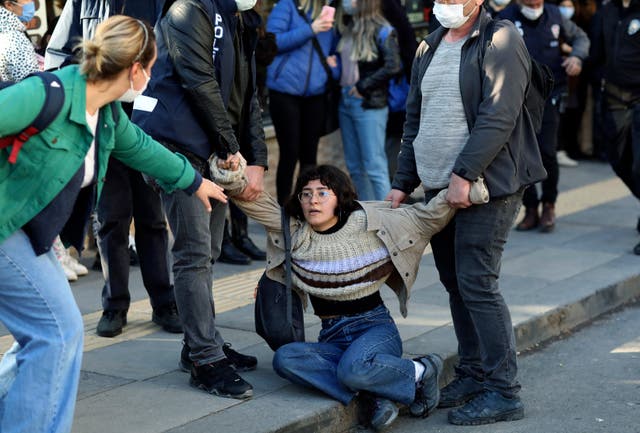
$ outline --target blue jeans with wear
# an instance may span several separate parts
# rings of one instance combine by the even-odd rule
[[[391,188],[389,177],[388,164],[385,148],[386,134],[386,125],[388,114],[388,107],[376,109],[362,108],[362,99],[348,94],[352,87],[343,87],[341,100],[339,106],[339,120],[345,157],[345,162],[360,200],[384,200]]]
[[[3,433],[18,432],[70,432],[72,424],[81,366],[83,338],[83,323],[81,315],[62,269],[52,250],[39,256],[35,255],[29,239],[21,229],[0,244],[0,319],[20,346],[15,356],[18,368],[3,372],[3,378],[14,376],[13,381],[4,382],[8,392],[0,400],[0,429]]]
[[[318,389],[346,405],[354,398],[358,391],[366,391],[393,401],[408,404],[414,401],[416,389],[414,361],[402,358],[402,342],[396,325],[385,306],[381,305],[364,313],[351,316],[341,316],[322,320],[322,326],[317,343],[299,342],[287,344],[276,351],[273,360],[273,369],[282,377],[302,386]]]

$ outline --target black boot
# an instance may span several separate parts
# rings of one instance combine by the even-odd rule
[[[248,236],[247,226],[248,222],[248,217],[238,209],[238,212],[232,212],[231,215],[232,240],[235,246],[242,252],[254,260],[258,260],[262,261],[266,260],[266,252],[258,248]]]
[[[228,224],[225,219],[225,224],[220,256],[219,255],[218,261],[222,263],[241,265],[247,265],[251,263],[251,258],[236,248],[231,239],[229,232]]]

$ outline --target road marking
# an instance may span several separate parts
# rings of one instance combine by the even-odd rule
[[[101,311],[83,315],[85,335],[84,352],[89,351],[126,341],[137,339],[158,331],[159,327],[151,322],[152,311],[147,298],[132,303],[127,316],[128,323],[121,335],[113,338],[103,338],[96,335],[95,330],[101,315]],[[629,195],[629,191],[618,178],[612,178],[560,193],[556,210],[557,218],[580,212],[587,209],[620,199]],[[217,313],[233,310],[253,303],[253,295],[256,284],[264,270],[259,269],[240,273],[214,281],[214,300]],[[0,336],[0,353],[5,353],[13,342],[12,335]],[[431,254],[431,249],[429,245],[424,254]],[[521,215],[516,219],[520,220],[524,212],[521,208]]]

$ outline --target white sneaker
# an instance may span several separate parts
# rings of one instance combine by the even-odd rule
[[[83,276],[88,274],[89,270],[83,265],[74,257],[67,252],[66,256],[62,259],[64,264],[69,268],[75,272],[79,276]]]
[[[558,165],[566,167],[574,167],[578,166],[578,162],[567,155],[566,151],[562,150],[558,151],[557,152],[557,159]]]
[[[67,263],[68,252],[62,243],[59,237],[54,240],[53,247],[54,253],[56,257],[61,265],[67,279],[70,282],[78,280],[78,275]]]

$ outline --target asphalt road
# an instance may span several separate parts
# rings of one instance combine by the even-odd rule
[[[521,397],[525,405],[525,419],[518,421],[471,427],[454,426],[447,423],[447,410],[438,410],[429,418],[421,420],[400,416],[387,432],[398,433],[601,433],[640,433],[640,302],[599,319],[589,326],[537,350],[519,357],[519,379],[522,385]]]

